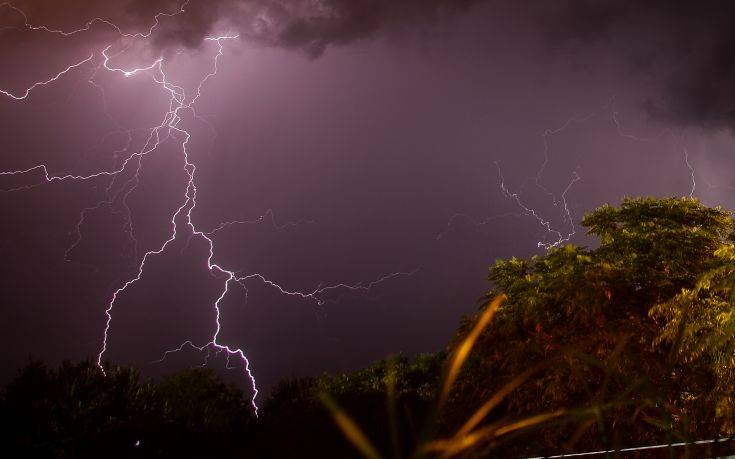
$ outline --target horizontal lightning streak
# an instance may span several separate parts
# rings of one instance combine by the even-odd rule
[[[354,292],[362,292],[368,295],[374,287],[387,281],[399,277],[407,277],[412,276],[418,272],[420,267],[408,272],[396,272],[384,275],[377,279],[366,284],[361,283],[351,284],[341,283],[324,286],[319,286],[313,290],[308,292],[288,290],[275,282],[258,273],[254,273],[234,278],[238,283],[242,283],[252,279],[256,279],[267,285],[276,289],[282,294],[288,296],[293,296],[308,300],[314,300],[318,305],[322,305],[327,301],[321,296],[328,292],[343,289]]]
[[[26,13],[22,10],[9,2],[0,3],[0,8],[7,8],[12,10],[21,16],[24,21],[24,27],[30,31],[40,31],[62,36],[67,37],[90,31],[95,24],[102,24],[111,27],[120,37],[131,38],[149,38],[157,27],[160,25],[160,18],[165,17],[173,17],[185,13],[185,8],[190,0],[185,0],[176,12],[168,13],[164,12],[158,13],[154,16],[154,21],[146,33],[124,33],[121,28],[109,20],[98,17],[93,18],[87,21],[82,27],[68,31],[59,29],[55,29],[42,25],[38,26],[31,23]]]
[[[294,221],[290,221],[279,225],[276,221],[274,211],[271,209],[267,209],[266,212],[254,219],[250,220],[239,220],[225,221],[206,233],[207,235],[211,236],[231,226],[240,225],[246,225],[259,224],[268,221],[274,229],[280,231],[287,228],[299,226],[303,224],[308,224],[312,225],[317,223],[313,220],[306,220],[302,219]]]
[[[80,61],[67,66],[66,68],[47,80],[36,82],[20,93],[15,93],[0,88],[0,93],[17,101],[27,99],[32,91],[37,88],[48,85],[55,82],[64,75],[90,61],[95,57],[93,52],[90,56]],[[26,171],[30,171],[41,166],[37,166]],[[6,176],[6,173],[1,174]]]

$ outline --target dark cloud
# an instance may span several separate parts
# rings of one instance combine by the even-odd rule
[[[571,0],[545,15],[544,22],[550,42],[597,47],[612,47],[613,52],[623,56],[636,71],[654,79],[660,93],[646,101],[645,106],[651,115],[661,121],[713,129],[735,128],[735,1],[715,0],[694,2],[654,0],[601,1]],[[602,53],[610,53],[610,49],[604,49]]]
[[[160,47],[181,44],[191,47],[195,46],[217,26],[233,29],[245,38],[268,45],[301,50],[314,57],[319,57],[329,45],[342,45],[372,36],[382,30],[393,28],[399,29],[422,23],[429,23],[444,14],[465,10],[472,4],[481,0],[215,0],[193,0],[185,5],[186,13],[165,23],[155,38]],[[161,6],[145,0],[135,0],[130,9],[140,15],[151,15],[160,10]],[[164,2],[170,10],[170,2]]]
[[[264,29],[265,34],[261,35],[262,31],[253,30],[254,34],[277,46],[292,48],[303,49],[313,56],[319,56],[329,45],[343,45],[372,35],[385,28],[403,28],[418,22],[430,22],[444,13],[449,13],[468,8],[476,0],[339,0],[309,1],[298,2],[270,1],[261,3],[261,8],[258,14],[273,18],[275,27]]]
[[[342,45],[370,37],[383,30],[392,29],[403,29],[421,24],[428,24],[444,15],[465,10],[473,4],[484,0],[191,0],[184,2],[177,0],[117,0],[109,2],[95,2],[88,0],[73,2],[51,2],[43,0],[22,0],[13,4],[25,11],[32,24],[43,24],[66,30],[74,29],[95,17],[104,18],[120,26],[127,32],[145,32],[154,22],[158,14],[159,24],[151,38],[158,48],[186,47],[191,48],[198,46],[210,33],[226,31],[239,34],[244,38],[267,45],[300,50],[313,57],[318,57],[331,45]],[[15,20],[22,19],[5,7],[5,13],[17,16]],[[92,27],[106,28],[104,24],[97,22]],[[181,9],[185,11],[181,14],[169,15]]]
[[[622,56],[638,76],[653,77],[657,90],[643,104],[650,115],[660,121],[686,126],[713,128],[733,128],[735,120],[735,2],[723,0],[693,2],[658,0],[567,0],[563,2],[541,2],[523,5],[523,9],[542,17],[548,45],[556,49],[570,45],[576,49],[585,48],[594,49],[586,57],[592,61],[606,59],[612,55]],[[212,33],[238,33],[245,41],[300,51],[317,58],[331,46],[344,45],[384,33],[412,30],[432,24],[485,0],[190,0],[183,5],[183,14],[169,15],[182,9],[181,0],[114,0],[110,2],[22,0],[15,3],[26,12],[31,23],[44,24],[68,30],[83,24],[92,17],[107,18],[127,32],[147,31],[158,15],[159,24],[151,38],[156,49],[195,48]],[[88,35],[91,42],[110,39],[108,25],[98,22],[93,24]],[[0,14],[8,16],[3,23],[17,25],[22,18],[6,7]]]

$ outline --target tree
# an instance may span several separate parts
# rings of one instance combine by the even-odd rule
[[[478,400],[484,400],[517,375],[537,365],[536,378],[518,388],[487,422],[499,417],[565,408],[578,409],[579,416],[542,430],[541,437],[551,452],[566,442],[593,447],[656,442],[673,435],[696,437],[716,434],[724,427],[715,422],[716,404],[699,394],[706,394],[714,380],[722,381],[719,391],[732,390],[735,373],[731,358],[735,342],[732,338],[735,324],[725,293],[731,294],[732,281],[716,295],[719,304],[698,302],[698,323],[685,329],[684,359],[675,345],[682,307],[693,295],[703,276],[733,279],[735,264],[732,257],[725,273],[722,260],[732,246],[735,223],[729,212],[704,206],[694,199],[625,199],[619,208],[605,205],[585,216],[582,223],[590,235],[599,236],[599,245],[593,249],[568,245],[529,259],[499,260],[492,268],[489,279],[495,286],[487,295],[488,299],[504,292],[509,298],[477,345],[444,420],[448,428],[458,425]],[[698,338],[704,329],[717,344],[705,362],[691,351],[702,344]],[[455,343],[468,332],[469,320],[460,329]],[[719,356],[720,366],[712,366],[713,356]],[[722,365],[729,350],[730,364]]]
[[[12,451],[12,457],[133,457],[204,456],[218,452],[236,452],[244,449],[252,409],[238,388],[221,383],[210,371],[188,370],[164,379],[157,384],[151,381],[141,381],[137,370],[121,367],[108,367],[104,375],[93,361],[76,364],[64,363],[57,369],[50,369],[38,362],[30,362],[5,389],[0,400],[0,414],[3,427],[0,431],[4,451]]]
[[[316,378],[305,378],[282,381],[272,392],[253,431],[253,453],[264,458],[310,457],[341,458],[359,457],[355,449],[344,437],[332,420],[322,398],[327,393],[346,413],[358,420],[365,429],[367,434],[382,451],[389,451],[394,448],[404,452],[412,449],[424,419],[434,400],[435,387],[440,375],[444,353],[418,355],[414,359],[398,356],[377,361],[366,367],[350,373],[326,374]],[[282,442],[284,432],[288,432],[289,442]]]
[[[657,343],[665,343],[676,347],[677,356],[684,365],[705,367],[713,380],[712,384],[700,393],[688,395],[700,403],[712,404],[716,406],[716,417],[722,424],[722,431],[729,436],[735,433],[735,246],[730,243],[719,248],[715,253],[714,266],[702,276],[693,288],[685,288],[673,298],[658,305],[650,311],[651,316],[664,323],[662,332],[657,339]]]

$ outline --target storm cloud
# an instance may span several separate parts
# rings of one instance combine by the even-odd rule
[[[714,0],[695,2],[651,0],[645,1],[608,1],[568,0],[562,7],[549,10],[543,20],[548,42],[554,46],[563,46],[581,49],[589,60],[612,52],[624,59],[639,78],[652,80],[658,91],[643,103],[651,117],[663,122],[708,129],[735,128],[735,26],[735,3],[724,0]]]
[[[127,33],[144,33],[158,20],[152,39],[157,48],[198,47],[207,36],[216,33],[236,33],[245,39],[271,46],[300,50],[312,57],[318,57],[330,46],[347,44],[373,36],[382,31],[399,31],[423,24],[430,24],[454,13],[465,11],[473,4],[483,0],[210,0],[189,0],[184,2],[169,0],[121,0],[109,2],[51,2],[40,0],[30,0],[11,3],[27,14],[29,24],[44,24],[64,30],[73,30],[96,16],[120,26]],[[89,24],[91,36],[97,37],[102,30],[111,28],[100,20]],[[24,24],[19,12],[6,8],[4,14],[15,15],[18,27]]]

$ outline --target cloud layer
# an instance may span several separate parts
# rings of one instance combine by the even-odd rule
[[[557,45],[581,45],[593,51],[587,59],[595,59],[595,53],[605,56],[612,54],[622,55],[640,77],[652,78],[659,92],[645,103],[648,111],[656,119],[685,126],[694,126],[713,129],[735,128],[735,9],[735,2],[724,0],[713,0],[694,2],[655,0],[639,1],[633,0],[613,1],[569,0],[560,8],[554,10],[544,20],[550,42]]]
[[[118,25],[127,32],[144,32],[158,19],[158,24],[151,38],[158,48],[197,47],[207,35],[217,32],[238,33],[244,38],[267,45],[300,50],[313,57],[319,57],[330,45],[342,45],[373,36],[379,32],[391,29],[399,30],[434,21],[445,15],[467,10],[471,5],[483,0],[187,0],[115,0],[108,2],[96,2],[89,0],[70,2],[50,2],[43,0],[27,0],[11,3],[27,13],[29,23],[36,25],[42,24],[65,30],[73,29],[95,17],[103,18]],[[110,27],[100,21],[92,24],[90,32],[94,33]],[[14,17],[16,25],[22,25],[22,18],[15,12],[5,8],[4,14]]]

